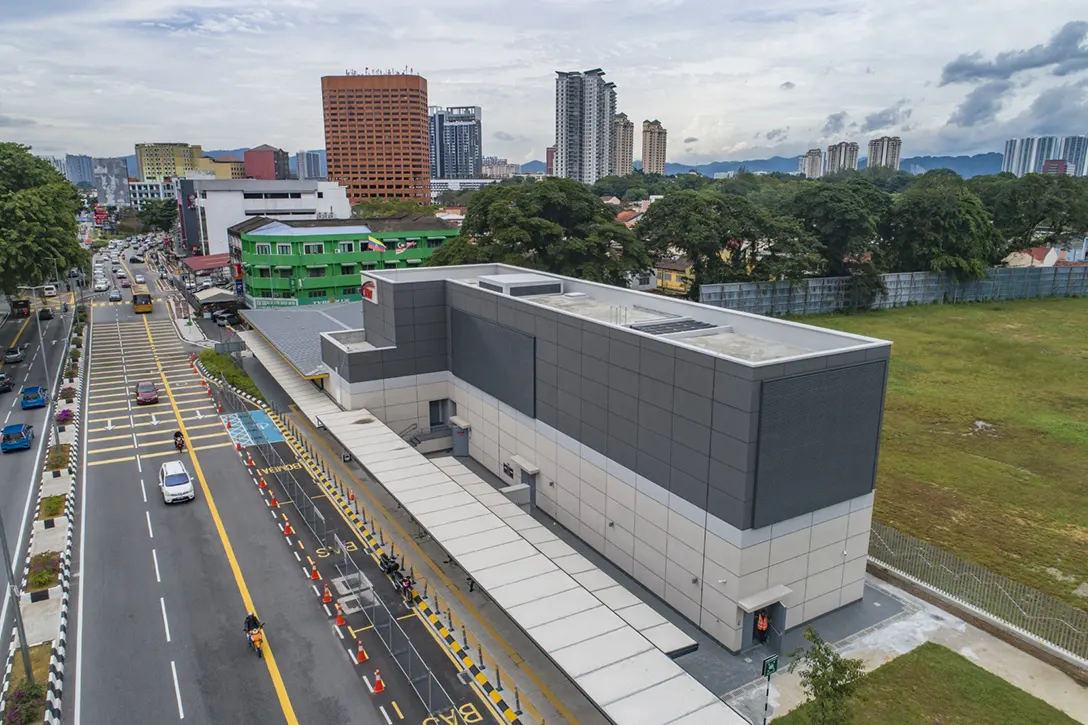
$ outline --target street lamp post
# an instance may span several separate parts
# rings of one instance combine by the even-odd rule
[[[15,583],[11,567],[11,560],[2,519],[0,515],[0,544],[4,561],[4,566],[10,597],[14,604],[14,618],[17,629],[24,669],[30,685],[35,685],[27,640],[22,620],[20,604],[20,593]]]

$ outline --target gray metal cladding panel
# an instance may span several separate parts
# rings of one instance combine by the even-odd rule
[[[762,388],[754,511],[754,526],[759,528],[865,494],[873,490],[884,394],[886,361],[875,362],[764,382]]]
[[[535,338],[457,310],[451,310],[451,328],[452,346],[451,365],[453,374],[530,417],[535,417]]]

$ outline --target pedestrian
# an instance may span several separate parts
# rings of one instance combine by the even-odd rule
[[[757,636],[759,643],[762,644],[766,642],[769,628],[769,618],[765,610],[760,610],[757,616],[756,624]]]

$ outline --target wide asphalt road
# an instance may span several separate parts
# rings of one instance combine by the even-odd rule
[[[84,491],[80,502],[79,585],[75,602],[75,662],[67,670],[77,681],[65,688],[65,722],[86,724],[195,722],[202,723],[358,723],[384,725],[290,549],[272,519],[211,400],[188,364],[189,347],[180,342],[155,284],[155,313],[134,315],[127,291],[124,303],[93,307],[83,453]],[[159,468],[166,461],[181,461],[195,480],[196,500],[165,506],[157,486]],[[258,660],[245,642],[241,621],[251,608],[268,624],[265,657]],[[132,386],[145,379],[158,385],[160,402],[139,407],[132,401]],[[172,433],[182,428],[190,447],[180,455],[173,448]],[[126,265],[132,274],[148,274],[142,266]]]
[[[0,371],[14,378],[15,386],[12,391],[0,395],[0,425],[24,423],[34,426],[35,439],[31,450],[13,452],[0,456],[0,508],[13,570],[17,579],[21,577],[28,534],[29,521],[36,499],[36,483],[43,464],[48,435],[47,422],[52,414],[52,406],[22,411],[20,389],[26,386],[46,386],[46,365],[49,372],[49,379],[55,383],[62,363],[66,340],[74,312],[62,314],[60,300],[50,300],[50,306],[56,306],[56,317],[51,320],[39,320],[35,318],[10,318],[0,326],[0,355],[9,347],[26,346],[24,363],[4,363],[0,356]],[[5,588],[0,621],[0,640],[7,644],[12,625],[10,595]]]

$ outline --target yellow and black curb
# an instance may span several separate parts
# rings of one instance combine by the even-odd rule
[[[470,675],[473,685],[480,690],[493,709],[503,720],[511,725],[524,725],[518,714],[505,700],[498,689],[491,683],[487,676],[430,606],[426,599],[413,589],[411,602],[419,614],[449,651],[459,667]],[[333,485],[324,474],[318,459],[309,453],[309,447],[298,440],[283,423],[279,416],[270,411],[266,411],[294,450],[298,459],[303,461],[309,473],[357,530],[369,548],[371,557],[379,563],[383,552],[383,546],[368,528],[366,522],[358,517],[351,502],[344,498],[338,487]]]

